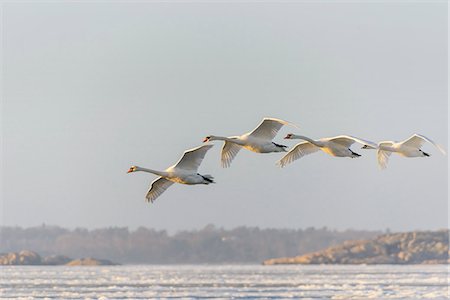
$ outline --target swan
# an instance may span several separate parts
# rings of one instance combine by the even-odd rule
[[[198,184],[206,184],[215,183],[214,178],[210,175],[202,175],[196,172],[205,156],[206,152],[214,145],[203,145],[196,148],[186,150],[183,155],[177,163],[163,171],[158,171],[137,166],[131,166],[127,172],[128,173],[142,171],[158,175],[159,177],[151,183],[151,186],[146,195],[147,202],[152,202],[174,183],[179,183],[191,185]]]
[[[272,142],[272,140],[276,135],[283,125],[291,125],[297,128],[297,126],[288,122],[279,119],[271,118],[264,118],[260,124],[252,131],[242,135],[226,137],[212,135],[205,137],[204,142],[219,140],[225,141],[221,152],[221,163],[222,167],[226,168],[230,166],[232,161],[241,149],[242,148],[258,153],[286,152],[287,146]]]
[[[354,137],[343,135],[327,138],[322,138],[318,140],[314,140],[305,136],[297,135],[289,133],[284,139],[302,139],[306,142],[302,142],[293,147],[289,152],[280,159],[277,163],[281,168],[292,162],[306,155],[308,155],[321,150],[330,155],[337,157],[349,157],[353,158],[361,156],[360,154],[353,152],[350,148],[351,145],[356,142],[362,144],[368,148],[372,148],[376,149],[378,147],[375,143]]]
[[[439,145],[434,142],[430,139],[422,135],[418,134],[413,134],[412,136],[405,140],[401,142],[391,141],[383,141],[378,143],[377,151],[377,155],[378,163],[381,170],[387,168],[387,164],[390,156],[392,153],[396,153],[402,156],[407,157],[429,157],[430,155],[420,149],[423,144],[427,142],[435,146],[442,154],[446,154],[445,150]],[[362,149],[374,149],[372,148],[363,146]]]

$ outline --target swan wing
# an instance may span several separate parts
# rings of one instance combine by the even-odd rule
[[[433,141],[430,139],[422,135],[418,134],[414,134],[409,138],[401,143],[404,145],[411,147],[419,148],[426,142],[430,143],[436,147],[441,153],[446,154],[445,150],[438,144]]]
[[[306,155],[308,155],[318,151],[319,149],[318,147],[314,145],[309,142],[301,142],[295,146],[276,163],[281,167],[285,167],[288,164]]]
[[[380,169],[384,169],[388,166],[387,165],[390,155],[393,153],[390,151],[386,151],[379,149],[377,151],[377,156],[378,162]]]
[[[262,139],[270,140],[271,141],[276,135],[283,125],[290,125],[296,127],[298,126],[283,120],[272,118],[264,118],[260,124],[252,131],[249,134],[250,136]]]
[[[331,141],[335,143],[337,143],[346,147],[349,147],[356,142],[374,149],[378,148],[377,144],[373,142],[354,137],[353,136],[341,135],[342,136],[337,136],[329,139],[329,141]]]
[[[163,192],[173,184],[173,182],[166,179],[162,177],[159,177],[151,183],[151,185],[146,195],[146,198],[148,202],[152,202],[153,203],[156,198],[160,196]]]
[[[207,151],[213,147],[213,145],[209,144],[205,145],[203,145],[192,149],[186,150],[181,158],[173,167],[173,168],[178,169],[189,170],[187,171],[197,172],[197,170],[205,156]]]
[[[226,140],[222,148],[221,157],[221,164],[223,168],[226,168],[230,166],[232,161],[238,153],[241,148],[241,146],[237,144],[227,141]]]

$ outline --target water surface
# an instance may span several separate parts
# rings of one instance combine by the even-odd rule
[[[447,266],[441,265],[400,266],[394,265],[370,266],[303,266],[299,265],[287,266],[235,265],[174,265],[166,266],[144,265],[129,265],[123,266],[83,267],[53,266],[0,266],[0,299],[126,299],[173,298],[195,299],[202,298],[231,299],[273,299],[288,298],[321,299],[449,299],[448,285],[449,279]]]

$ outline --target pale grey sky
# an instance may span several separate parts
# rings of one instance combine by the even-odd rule
[[[220,142],[208,153],[199,171],[214,176],[218,184],[206,186],[174,185],[149,206],[144,200],[148,185],[156,177],[147,173],[125,174],[132,164],[162,170],[177,161],[185,149],[200,145],[205,135],[236,135],[252,130],[266,115],[298,123],[301,129],[283,128],[274,141],[293,146],[297,142],[282,140],[286,133],[293,132],[316,138],[348,134],[371,140],[402,140],[417,132],[428,136],[448,149],[447,48],[447,2],[393,3],[320,2],[263,3],[147,2],[94,2],[2,3],[2,165],[1,224],[25,226],[48,224],[70,227],[145,226],[174,231],[204,227],[208,223],[229,228],[241,225],[296,228],[315,227],[406,230],[444,228],[448,219],[448,158],[427,144],[424,149],[433,155],[426,159],[408,159],[393,155],[387,171],[379,171],[374,153],[353,147],[364,156],[358,159],[334,158],[320,152],[304,158],[283,169],[274,166],[281,153],[261,155],[242,150],[228,170],[219,166]]]

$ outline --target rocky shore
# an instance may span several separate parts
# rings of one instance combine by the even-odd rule
[[[32,251],[26,250],[22,250],[24,251],[0,254],[0,265],[57,265],[80,266],[86,266],[113,265],[117,265],[117,263],[114,263],[108,260],[91,258],[73,259],[66,256],[60,255],[54,255],[45,257],[41,257],[38,253]]]
[[[380,235],[374,239],[369,240],[351,241],[322,250],[295,257],[287,257],[270,259],[263,262],[264,265],[288,264],[449,264],[449,230],[443,230],[441,231],[421,231]]]

